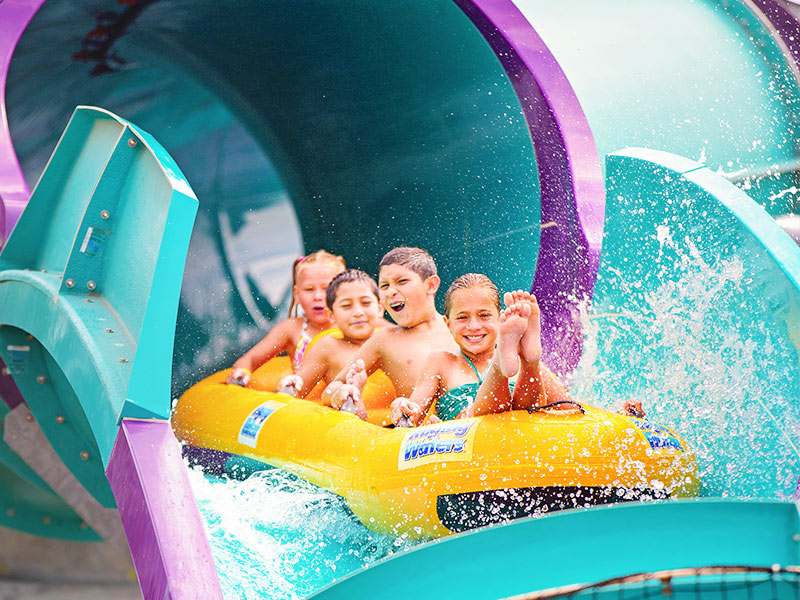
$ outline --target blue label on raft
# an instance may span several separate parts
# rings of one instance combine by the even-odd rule
[[[238,438],[238,442],[244,445],[254,448],[256,447],[258,437],[266,421],[273,413],[284,405],[273,401],[267,401],[259,406],[251,412],[245,420],[240,430]]]
[[[662,426],[639,419],[631,419],[639,428],[645,436],[651,447],[654,450],[663,448],[667,449],[671,448],[680,451],[685,451],[679,439],[670,431]]]

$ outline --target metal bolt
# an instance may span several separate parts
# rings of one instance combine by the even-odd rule
[[[96,288],[97,287],[95,282],[91,280],[89,280],[86,285],[87,285],[87,289],[91,290],[89,291],[94,291]]]
[[[27,413],[25,416],[26,421],[31,422],[34,420],[34,419],[31,413]]]
[[[130,138],[128,141],[128,145],[133,148],[137,146],[138,142],[135,138]]]
[[[128,359],[126,358],[120,358],[119,357],[118,362],[123,363],[127,363],[128,361]]]
[[[104,210],[101,211],[100,215],[102,219],[106,220],[110,218],[110,214],[109,211],[104,209]]]
[[[86,460],[88,460],[89,456],[89,452],[84,450],[85,451],[81,451],[80,454],[81,459]]]
[[[796,542],[800,542],[800,533],[797,533],[793,535],[793,541]]]
[[[9,508],[6,510],[6,514],[11,517],[13,517],[15,514],[15,509],[13,508]]]
[[[113,329],[109,328],[106,328],[105,331],[107,333],[113,333]]]
[[[45,383],[47,380],[46,376],[44,375],[38,375],[37,378],[37,382],[41,384]]]
[[[45,525],[48,525],[52,523],[52,517],[48,516],[44,516],[42,520]]]
[[[55,420],[58,424],[62,424],[66,421],[65,420],[64,416],[60,415],[57,415]]]
[[[5,376],[9,376],[10,374],[10,369],[7,367],[3,367],[0,373]]]
[[[73,288],[75,287],[75,283],[74,279],[70,278],[68,278],[65,282],[66,287],[69,288]]]

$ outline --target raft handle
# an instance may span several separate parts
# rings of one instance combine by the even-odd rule
[[[340,409],[343,412],[347,412],[355,415],[357,411],[354,398],[352,394],[349,394]]]
[[[576,406],[580,410],[582,414],[586,414],[585,410],[578,402],[573,400],[566,399],[552,402],[544,405],[533,407],[528,407],[527,409],[530,415],[534,412],[542,410],[556,406],[564,404],[571,404]]]
[[[277,393],[282,393],[287,394],[291,396],[296,396],[296,390],[295,386],[290,384],[279,389]]]
[[[409,415],[403,412],[395,427],[399,427],[410,428],[414,426],[410,419]]]
[[[235,377],[237,378],[233,378],[230,382],[231,385],[235,385],[243,387],[246,387],[246,385],[243,377]]]

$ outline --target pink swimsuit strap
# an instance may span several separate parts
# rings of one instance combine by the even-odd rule
[[[302,363],[303,358],[306,351],[313,338],[308,333],[308,322],[307,320],[302,323],[301,335],[292,358],[292,366],[295,371],[299,368]]]

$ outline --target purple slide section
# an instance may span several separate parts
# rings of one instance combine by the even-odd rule
[[[0,361],[0,398],[6,405],[9,410],[24,402],[24,400],[7,367],[1,358]]]
[[[601,167],[588,121],[566,76],[550,51],[531,25],[511,0],[454,0],[483,35],[502,64],[518,96],[530,130],[539,171],[541,190],[541,245],[532,290],[536,294],[542,313],[542,337],[545,362],[560,375],[568,373],[578,364],[582,349],[582,334],[576,312],[576,298],[591,298],[599,266],[605,206],[605,195]]]
[[[21,170],[13,146],[8,125],[5,104],[5,89],[8,70],[15,47],[24,29],[44,2],[44,0],[5,0],[0,3],[0,248],[16,223],[30,196],[30,191]]]
[[[107,466],[106,473],[116,500],[143,595],[146,600],[168,598],[173,600],[222,599],[222,593],[199,511],[192,493],[179,446],[167,421],[123,419]]]
[[[770,22],[772,26],[787,48],[789,52],[789,57],[800,71],[800,24],[793,14],[778,2],[774,0],[753,0],[753,4],[757,7]]]

